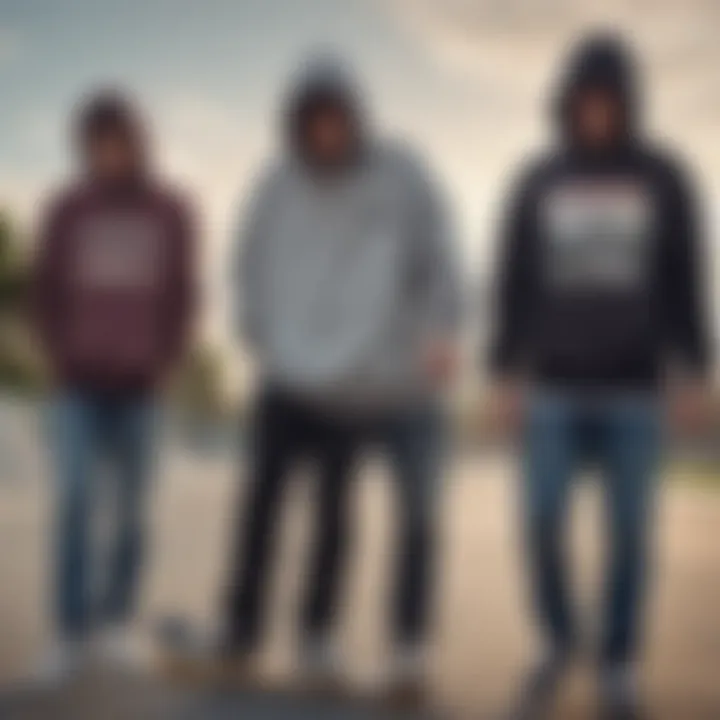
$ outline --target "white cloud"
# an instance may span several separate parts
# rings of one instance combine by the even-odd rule
[[[497,203],[503,196],[507,180],[518,160],[544,135],[548,91],[571,42],[590,28],[604,27],[620,29],[636,43],[648,85],[651,125],[673,140],[701,172],[708,195],[720,192],[720,145],[717,141],[717,128],[720,123],[720,46],[716,37],[720,19],[720,3],[712,0],[527,0],[376,0],[376,6],[394,20],[396,27],[418,45],[450,81],[464,89],[465,97],[477,99],[427,135],[424,141],[442,161],[469,233],[464,239],[478,268],[489,267]],[[713,253],[714,276],[720,276],[720,253]],[[720,229],[720,215],[711,211],[712,230]],[[716,305],[720,308],[720,288]]]
[[[663,111],[684,120],[720,112],[720,91],[716,69],[720,61],[720,46],[717,42],[717,28],[720,21],[720,4],[711,0],[608,0],[602,3],[586,0],[445,0],[441,3],[429,0],[378,0],[378,7],[386,8],[399,25],[412,35],[446,72],[466,76],[469,80],[494,83],[501,96],[534,101],[547,86],[569,44],[583,32],[593,27],[612,27],[620,29],[635,41],[657,87],[659,105]]]
[[[187,188],[201,214],[203,275],[205,292],[205,333],[210,340],[226,345],[229,340],[228,296],[229,288],[228,258],[231,250],[232,235],[237,218],[239,201],[267,150],[268,132],[257,119],[236,115],[232,109],[214,98],[195,93],[156,98],[151,104],[152,125],[163,130],[155,133],[158,153],[166,173]]]
[[[590,0],[458,0],[377,0],[377,6],[390,13],[401,30],[408,32],[445,73],[465,83],[469,93],[481,86],[487,97],[486,107],[478,109],[474,120],[479,133],[494,131],[512,142],[525,143],[536,133],[531,129],[544,121],[547,94],[570,43],[591,27],[615,27],[626,33],[636,44],[648,85],[649,115],[652,126],[688,147],[690,154],[702,158],[710,173],[720,179],[720,146],[717,142],[717,127],[720,120],[720,45],[716,39],[720,16],[720,4],[714,0],[607,0],[601,3]]]

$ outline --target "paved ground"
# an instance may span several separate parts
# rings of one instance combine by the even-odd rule
[[[5,720],[106,720],[236,720],[243,718],[254,720],[435,720],[446,716],[427,713],[389,711],[372,705],[367,702],[311,698],[297,694],[220,690],[190,691],[156,681],[156,680],[97,674],[62,690],[48,693],[13,691],[0,697],[0,716]]]
[[[440,701],[465,717],[497,717],[512,696],[516,680],[532,650],[532,634],[526,609],[519,538],[517,533],[512,463],[506,457],[462,458],[454,463],[446,494],[441,597],[435,665],[435,691]],[[643,678],[657,720],[718,720],[720,710],[720,492],[684,483],[665,483],[658,510],[656,566],[648,623],[648,646]],[[199,459],[177,450],[161,464],[155,492],[152,552],[142,610],[142,622],[148,627],[162,612],[178,612],[203,622],[213,617],[226,555],[226,534],[232,519],[236,484],[230,458]],[[27,672],[47,636],[45,617],[47,568],[49,491],[34,425],[3,435],[0,504],[0,681],[11,683]],[[385,577],[389,574],[391,497],[381,467],[371,466],[357,494],[357,553],[341,624],[343,644],[359,683],[367,682],[383,659]],[[292,627],[301,580],[307,504],[304,483],[297,483],[290,493],[276,586],[273,630],[270,636],[267,662],[270,673],[283,674],[290,663]],[[600,557],[596,540],[602,528],[594,486],[579,487],[573,526],[577,593],[591,632]],[[571,681],[560,718],[583,717],[592,705],[592,674],[589,667],[579,667]]]

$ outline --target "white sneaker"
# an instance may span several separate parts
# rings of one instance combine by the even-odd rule
[[[141,670],[148,666],[148,655],[136,637],[129,628],[123,625],[114,625],[108,627],[101,632],[97,640],[97,647],[101,660],[119,669],[128,670]]]
[[[66,683],[78,674],[84,666],[87,659],[88,651],[87,643],[83,641],[76,641],[64,640],[56,643],[45,654],[34,673],[33,680],[41,686],[54,687]]]

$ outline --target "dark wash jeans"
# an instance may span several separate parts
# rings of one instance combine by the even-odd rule
[[[243,508],[237,520],[230,574],[230,588],[226,612],[232,646],[238,650],[251,650],[261,640],[268,570],[279,528],[281,498],[294,463],[307,457],[316,461],[316,490],[314,536],[301,619],[301,632],[306,640],[326,636],[335,615],[350,543],[350,514],[349,499],[356,461],[364,450],[377,446],[391,461],[397,494],[398,546],[393,612],[395,640],[403,644],[423,641],[429,618],[436,511],[435,497],[442,455],[442,426],[440,409],[434,405],[415,406],[364,421],[353,421],[320,409],[271,386],[262,392],[255,411],[250,473]]]
[[[568,499],[572,483],[579,472],[589,464],[599,469],[605,496],[608,544],[604,630],[601,652],[603,664],[614,664],[632,660],[637,651],[642,601],[647,565],[646,553],[650,531],[650,522],[662,441],[662,416],[659,401],[651,396],[611,396],[591,402],[559,393],[545,393],[536,395],[531,404],[524,445],[524,476],[528,546],[536,608],[553,645],[560,648],[571,646],[577,639],[572,614],[564,555],[564,533]]]
[[[57,483],[56,548],[56,614],[60,632],[65,637],[78,638],[90,631],[94,624],[124,622],[133,610],[142,558],[145,499],[150,471],[154,410],[152,399],[145,395],[111,395],[73,390],[62,394],[53,404],[50,425]],[[105,507],[103,528],[110,529],[104,562],[96,562],[101,544],[95,532],[103,507],[102,500],[112,500]]]

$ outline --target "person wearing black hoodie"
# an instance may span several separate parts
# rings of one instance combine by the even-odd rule
[[[601,651],[600,705],[610,718],[637,718],[639,706],[632,667],[637,655],[651,511],[662,445],[663,397],[671,379],[679,379],[676,408],[680,419],[692,423],[705,416],[702,400],[710,355],[700,268],[702,264],[701,218],[688,173],[672,157],[647,142],[640,127],[636,69],[628,47],[616,36],[599,34],[586,39],[575,49],[555,107],[560,134],[555,148],[533,164],[514,191],[502,233],[496,334],[491,353],[491,368],[498,388],[495,406],[501,421],[523,422],[523,457],[528,542],[535,607],[546,632],[547,650],[522,694],[520,717],[534,717],[549,703],[578,638],[567,593],[562,534],[568,495],[573,477],[589,463],[600,470],[608,509],[610,543],[605,623]]]

